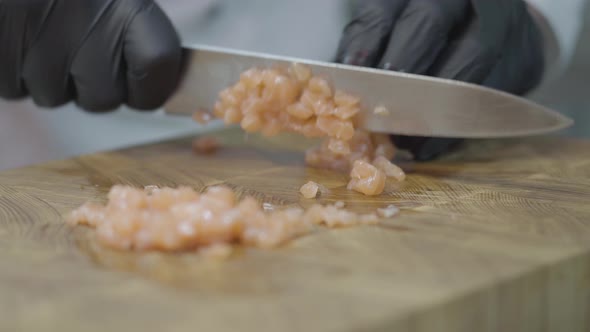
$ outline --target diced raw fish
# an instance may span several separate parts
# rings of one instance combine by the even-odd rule
[[[317,197],[320,188],[318,184],[312,181],[309,181],[300,188],[300,192],[305,198],[309,199]]]

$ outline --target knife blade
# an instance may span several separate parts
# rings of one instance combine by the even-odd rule
[[[567,117],[524,98],[476,85],[438,78],[369,68],[322,62],[205,46],[183,48],[185,62],[184,75],[176,91],[164,106],[166,113],[174,115],[190,115],[198,109],[212,109],[218,97],[219,92],[237,82],[241,73],[253,67],[290,66],[295,63],[308,65],[314,74],[329,78],[336,88],[361,97],[363,109],[360,116],[359,126],[369,131],[402,135],[417,136],[465,138],[494,138],[536,135],[561,130],[573,124],[572,120]]]

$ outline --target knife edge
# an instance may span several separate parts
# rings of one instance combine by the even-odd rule
[[[187,63],[184,76],[177,91],[163,108],[170,114],[192,114],[197,108],[212,108],[220,91],[237,82],[242,72],[253,67],[269,67],[275,65],[290,65],[297,63],[309,66],[315,75],[324,76],[336,83],[336,88],[358,95],[364,103],[360,124],[365,129],[376,132],[415,136],[470,138],[510,137],[537,135],[560,130],[572,125],[573,121],[567,117],[524,98],[501,91],[469,83],[414,74],[325,62],[199,45],[183,49]],[[388,109],[386,114],[372,112],[377,107]]]

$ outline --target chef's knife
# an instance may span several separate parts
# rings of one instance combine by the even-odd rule
[[[523,98],[480,86],[431,77],[353,66],[320,62],[233,50],[200,46],[184,49],[186,64],[183,78],[177,90],[164,107],[167,113],[189,115],[199,109],[212,109],[220,91],[236,83],[242,72],[253,67],[289,66],[295,63],[308,65],[314,74],[329,78],[336,88],[361,97],[363,109],[360,124],[364,129],[374,132],[416,136],[471,138],[511,137],[542,134],[566,128],[574,122],[569,118]]]

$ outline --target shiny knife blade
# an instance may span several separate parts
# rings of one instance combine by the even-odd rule
[[[526,136],[553,132],[569,126],[574,122],[565,116],[523,98],[495,90],[475,85],[449,80],[368,68],[284,57],[212,47],[199,46],[184,49],[186,64],[183,79],[174,95],[169,99],[164,108],[168,114],[190,115],[198,109],[212,109],[220,91],[236,83],[242,72],[253,67],[289,66],[295,63],[308,65],[315,75],[326,77],[335,84],[336,88],[361,97],[363,109],[359,125],[369,131],[402,135],[465,138],[492,138]]]

